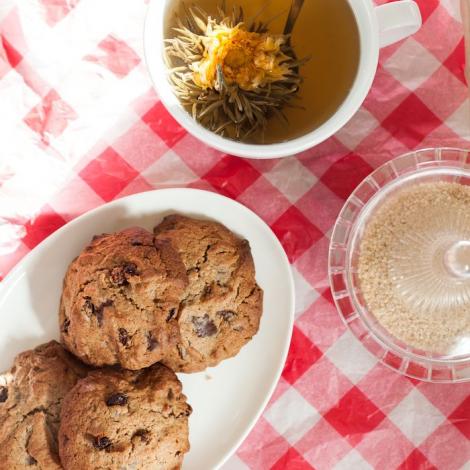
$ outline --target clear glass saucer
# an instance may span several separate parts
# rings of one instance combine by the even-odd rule
[[[329,250],[329,278],[335,304],[345,323],[368,350],[387,366],[407,376],[424,381],[449,383],[470,381],[470,335],[462,335],[449,350],[436,352],[418,349],[400,340],[384,328],[367,306],[359,283],[358,266],[360,249],[366,228],[382,206],[406,190],[423,183],[447,182],[470,186],[470,155],[468,151],[447,148],[421,150],[401,156],[383,165],[366,178],[355,190],[345,204],[334,227]],[[398,257],[390,265],[390,271],[399,281],[400,293],[408,304],[418,306],[424,312],[440,308],[467,307],[470,316],[470,212],[468,221],[444,212],[435,219],[440,235],[415,233],[400,242],[410,255]]]

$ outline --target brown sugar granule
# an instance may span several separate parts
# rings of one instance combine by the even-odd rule
[[[470,278],[458,278],[445,267],[445,254],[453,244],[460,240],[470,240],[470,188],[459,183],[436,182],[415,185],[401,191],[378,208],[366,227],[361,241],[358,268],[360,288],[368,309],[385,329],[395,337],[412,347],[440,354],[457,354],[468,353],[470,333]]]

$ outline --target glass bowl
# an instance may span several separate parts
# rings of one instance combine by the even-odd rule
[[[400,340],[383,327],[368,308],[362,292],[359,280],[358,267],[361,243],[367,226],[382,205],[396,197],[402,191],[421,183],[454,182],[470,187],[470,156],[469,151],[447,148],[421,150],[398,157],[377,169],[360,184],[348,199],[339,215],[332,234],[329,251],[329,279],[335,304],[344,322],[367,349],[385,365],[404,375],[424,381],[452,383],[470,381],[470,335],[459,336],[454,346],[444,351],[435,352],[418,349]],[[470,314],[470,237],[454,236],[452,229],[443,219],[441,226],[444,237],[440,232],[434,240],[415,237],[410,243],[417,243],[417,248],[412,260],[406,258],[407,268],[424,265],[424,257],[430,255],[434,261],[426,273],[444,279],[445,286],[437,288],[429,281],[405,285],[414,276],[402,276],[396,286],[407,286],[401,291],[410,293],[410,298],[403,300],[417,302],[422,308],[422,312],[453,300],[453,289],[462,296],[455,297]],[[470,225],[464,224],[466,229],[470,230]],[[392,270],[394,264],[387,261]],[[469,295],[464,294],[468,288]]]

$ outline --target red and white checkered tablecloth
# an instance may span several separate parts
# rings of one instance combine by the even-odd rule
[[[403,469],[470,469],[470,384],[436,385],[411,381],[379,365],[344,328],[333,304],[327,281],[327,249],[332,226],[345,198],[370,171],[387,160],[412,149],[433,146],[470,147],[470,111],[464,72],[464,43],[458,0],[418,0],[424,20],[423,29],[412,38],[383,50],[373,88],[360,111],[342,131],[324,143],[294,158],[266,161],[242,160],[210,149],[180,128],[166,111],[153,90],[143,61],[142,32],[147,0],[0,0],[0,274],[3,278],[21,258],[54,230],[86,211],[124,195],[163,187],[184,186],[203,188],[225,194],[253,209],[270,225],[283,244],[293,267],[297,294],[296,322],[289,356],[277,390],[259,423],[226,467],[230,469]]]

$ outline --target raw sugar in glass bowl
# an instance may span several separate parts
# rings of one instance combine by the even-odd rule
[[[368,308],[361,289],[358,270],[361,243],[364,238],[365,229],[383,205],[402,191],[424,183],[447,182],[470,186],[470,153],[464,150],[444,148],[422,150],[406,154],[388,162],[369,175],[355,190],[345,204],[336,222],[331,239],[329,251],[329,279],[335,304],[344,322],[363,345],[385,365],[404,375],[424,381],[452,383],[470,381],[470,336],[459,337],[458,346],[439,353],[418,349],[398,339],[382,326],[374,315]],[[470,240],[461,240],[457,237],[442,251],[442,267],[455,276],[456,290],[470,282]],[[413,294],[417,302],[445,302],[447,298],[439,299],[434,291],[431,296],[424,294],[428,286],[420,282]],[[418,245],[416,257],[435,249],[424,239],[420,241],[414,240]],[[436,250],[431,256],[441,256]],[[470,316],[470,300],[467,304]],[[423,293],[423,298],[418,298]]]

